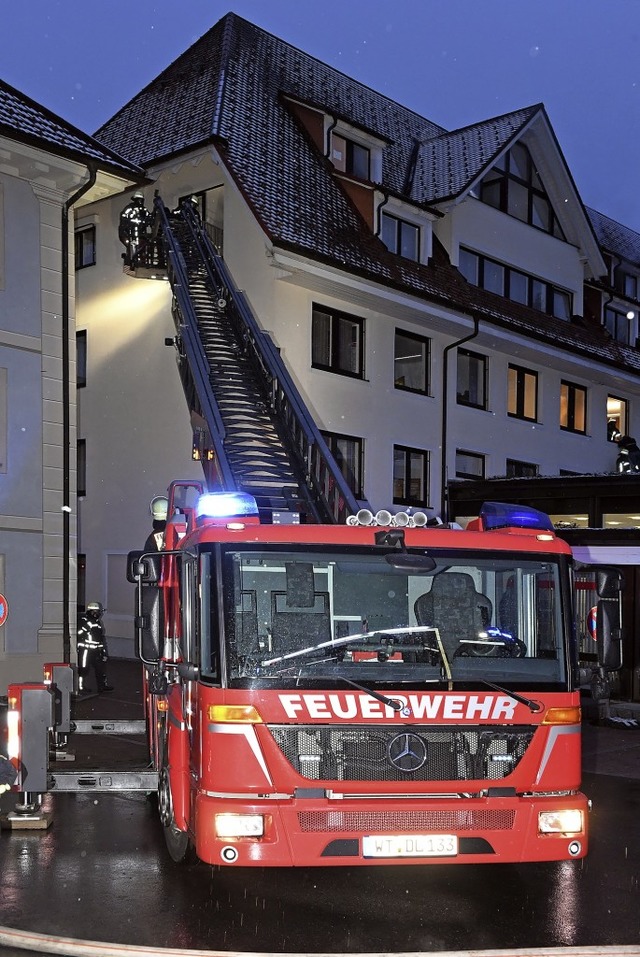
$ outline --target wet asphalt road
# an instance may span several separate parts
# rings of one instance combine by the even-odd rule
[[[61,794],[44,798],[55,819],[47,831],[3,831],[0,837],[0,925],[47,934],[144,946],[215,950],[346,953],[560,947],[586,945],[640,945],[640,730],[599,729],[585,722],[585,791],[593,800],[591,851],[584,861],[554,864],[296,869],[292,870],[214,868],[203,864],[175,865],[166,853],[154,803],[141,794]],[[119,701],[117,689],[108,706],[122,713],[132,702]],[[143,742],[131,739],[125,743],[127,752],[144,754]],[[85,710],[99,714],[104,698],[82,703]],[[0,803],[5,810],[14,803],[5,794]],[[112,747],[123,753],[123,742],[112,742]]]

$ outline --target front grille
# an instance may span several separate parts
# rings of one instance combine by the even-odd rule
[[[500,780],[511,774],[525,753],[533,737],[534,728],[530,726],[491,727],[483,726],[447,726],[428,728],[412,726],[332,725],[270,725],[269,729],[277,745],[298,774],[305,778],[320,781],[380,781],[387,782]]]
[[[513,828],[515,816],[514,810],[479,810],[373,811],[330,810],[326,811],[305,811],[298,814],[299,825],[302,832],[373,832],[410,833],[457,833],[465,831],[488,831],[509,830]]]

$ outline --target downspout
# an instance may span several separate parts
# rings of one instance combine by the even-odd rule
[[[443,352],[443,378],[442,411],[441,458],[441,501],[440,516],[443,522],[448,522],[448,502],[446,494],[446,458],[448,431],[448,356],[450,351],[473,339],[478,335],[479,327],[479,315],[473,315],[474,329],[472,333],[446,346]]]
[[[62,365],[63,463],[63,500],[62,507],[63,529],[63,661],[68,663],[71,659],[71,643],[69,610],[70,588],[70,520],[72,508],[70,498],[70,360],[69,337],[70,324],[69,295],[69,218],[71,207],[95,184],[97,172],[94,164],[88,164],[89,179],[65,203],[62,210],[62,241],[61,245],[62,265]]]

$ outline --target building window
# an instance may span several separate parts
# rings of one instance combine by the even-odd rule
[[[428,451],[394,445],[393,454],[393,503],[403,505],[426,506],[428,498],[429,478],[429,455]]]
[[[477,453],[471,452],[465,450],[457,449],[455,459],[455,473],[457,478],[470,479],[483,479],[485,476],[485,456]]]
[[[626,312],[622,312],[607,306],[604,310],[604,325],[607,330],[614,339],[625,344],[630,344],[631,340],[631,322]]]
[[[609,441],[616,441],[617,438],[628,433],[628,402],[624,399],[611,395],[607,396],[607,437]]]
[[[416,225],[385,212],[382,212],[381,219],[380,238],[389,251],[414,261],[419,261],[420,255],[420,230]]]
[[[75,244],[75,266],[76,270],[96,264],[96,228],[94,224],[75,230],[74,238]]]
[[[334,132],[331,137],[331,162],[336,169],[364,180],[370,180],[370,150],[366,147]]]
[[[562,381],[560,389],[560,425],[563,430],[586,434],[586,415],[587,393],[585,388],[570,382]]]
[[[513,459],[506,459],[506,478],[535,477],[538,473],[538,466],[535,464]]]
[[[428,395],[430,385],[430,340],[420,336],[415,335],[396,329],[395,334],[394,357],[394,383],[396,388]]]
[[[77,444],[77,496],[86,496],[86,439],[78,439]]]
[[[572,297],[570,293],[538,278],[461,247],[459,254],[459,269],[468,282],[516,302],[526,305],[563,320],[570,320],[572,305]]]
[[[464,349],[458,349],[457,356],[457,403],[482,409],[486,409],[487,405],[486,399],[487,389],[487,357]]]
[[[531,421],[537,421],[537,399],[538,377],[536,372],[514,365],[508,365],[508,406],[507,410],[509,415]]]
[[[637,301],[638,297],[639,282],[637,276],[626,271],[623,267],[617,266],[614,270],[614,288],[624,296]]]
[[[312,314],[312,367],[336,373],[364,378],[364,320],[324,307],[314,304]]]
[[[348,485],[356,498],[363,498],[363,442],[361,438],[323,431],[322,434]]]
[[[544,231],[560,239],[566,239],[546,193],[527,147],[521,143],[516,143],[508,153],[497,162],[482,180],[480,191],[480,200],[528,224]]]
[[[78,388],[85,387],[87,383],[87,330],[81,330],[76,333],[76,385]]]

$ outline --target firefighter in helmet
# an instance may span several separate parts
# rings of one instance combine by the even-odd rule
[[[130,202],[122,211],[120,215],[118,234],[120,241],[125,245],[126,251],[123,255],[126,266],[136,266],[141,254],[150,238],[153,215],[144,205],[144,194],[140,191],[136,191]]]
[[[104,611],[102,604],[94,601],[88,603],[85,613],[80,616],[78,627],[77,647],[78,657],[78,691],[85,694],[91,690],[87,685],[87,680],[90,670],[94,671],[98,693],[114,691],[112,686],[108,684],[105,669],[105,665],[108,659],[105,631],[102,619]]]
[[[168,505],[168,500],[166,496],[158,495],[153,498],[150,503],[150,511],[152,518],[152,530],[146,540],[144,548],[145,552],[161,551],[164,546],[164,535],[167,523]]]

